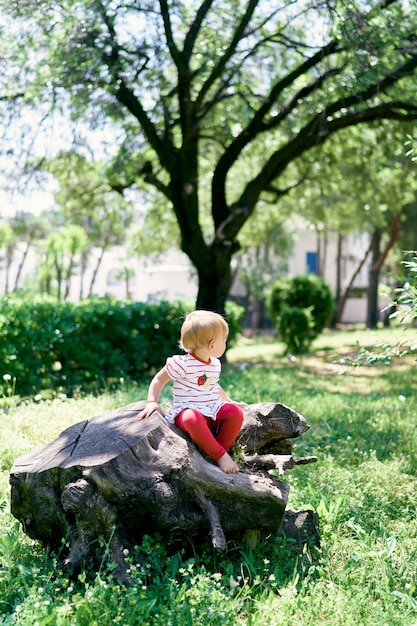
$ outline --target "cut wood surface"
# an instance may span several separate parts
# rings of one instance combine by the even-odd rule
[[[136,418],[145,403],[137,402],[108,413],[85,420],[68,428],[54,441],[16,459],[10,473],[12,514],[19,520],[28,535],[53,548],[59,547],[64,537],[70,542],[66,564],[71,571],[78,566],[83,558],[99,559],[103,554],[103,538],[111,555],[121,571],[126,568],[123,561],[123,550],[138,543],[143,535],[159,533],[163,536],[182,533],[192,537],[202,537],[209,533],[215,548],[225,549],[228,535],[253,530],[278,533],[283,520],[289,493],[289,486],[268,470],[277,469],[280,475],[297,464],[311,462],[317,458],[293,459],[290,453],[292,439],[307,431],[309,427],[303,417],[291,409],[279,403],[263,403],[244,407],[245,417],[239,440],[243,453],[240,473],[228,475],[201,453],[190,439],[174,426],[170,426],[158,412],[141,421]]]

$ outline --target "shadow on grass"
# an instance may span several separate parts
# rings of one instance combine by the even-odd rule
[[[345,466],[357,466],[373,451],[381,462],[400,456],[406,459],[407,470],[411,473],[417,471],[417,433],[415,428],[417,409],[414,400],[415,368],[406,366],[379,366],[358,368],[342,374],[335,372],[323,375],[323,370],[304,362],[295,364],[281,359],[272,364],[239,364],[229,365],[224,378],[226,391],[235,399],[250,403],[263,402],[282,402],[303,415],[312,428],[300,438],[293,441],[299,456],[316,455],[331,454]]]

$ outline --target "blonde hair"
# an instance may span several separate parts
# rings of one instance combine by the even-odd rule
[[[181,332],[180,347],[186,352],[192,352],[202,347],[207,346],[221,331],[227,339],[229,329],[228,324],[220,314],[214,312],[202,310],[196,310],[187,315],[181,327]]]

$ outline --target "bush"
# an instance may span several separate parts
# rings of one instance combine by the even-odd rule
[[[413,321],[417,319],[417,252],[410,252],[408,258],[402,261],[408,277],[401,288],[396,289],[397,298],[394,304],[398,307],[395,313],[390,317],[400,317],[401,322]]]
[[[15,391],[20,395],[30,395],[46,389],[72,394],[77,390],[99,391],[110,384],[117,384],[124,380],[137,380],[144,376],[148,376],[163,365],[168,356],[177,352],[181,325],[185,315],[193,307],[181,302],[162,302],[156,305],[150,305],[142,302],[126,303],[107,298],[95,298],[73,303],[60,301],[49,297],[25,299],[7,295],[0,302],[0,395],[6,396]],[[240,330],[239,321],[243,310],[235,305],[227,305],[226,314],[230,327],[229,345],[233,342]]]
[[[323,330],[330,320],[334,309],[334,302],[330,288],[326,285],[321,277],[312,275],[306,275],[293,278],[280,278],[274,284],[270,293],[268,304],[269,314],[272,321],[278,330],[281,338],[287,349],[295,353],[302,353],[308,351],[313,341]]]
[[[314,337],[312,331],[312,319],[311,312],[307,309],[302,309],[298,307],[292,307],[285,310],[280,319],[279,329],[282,340],[285,344],[288,350],[296,354],[300,354],[308,350]]]
[[[242,325],[245,312],[245,308],[235,302],[231,301],[227,301],[225,307],[225,318],[228,324],[229,328],[229,333],[227,342],[227,346],[230,347],[235,343],[238,337],[242,331]]]

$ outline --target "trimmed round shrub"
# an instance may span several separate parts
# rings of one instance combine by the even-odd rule
[[[289,295],[290,291],[291,283],[290,279],[286,278],[279,278],[274,283],[270,292],[268,302],[269,315],[273,324],[278,328],[280,319],[286,308],[288,308]]]
[[[291,352],[296,354],[300,354],[308,350],[314,337],[312,331],[313,323],[311,313],[308,309],[302,309],[298,307],[292,307],[285,310],[281,316],[279,329],[282,341],[285,343],[287,349]]]
[[[299,307],[305,309],[311,309],[313,327],[317,337],[328,324],[334,311],[334,301],[332,293],[328,285],[323,281],[322,277],[314,275],[301,275],[292,279],[288,299],[291,306]]]
[[[320,334],[330,321],[334,308],[334,301],[330,288],[321,277],[313,275],[305,275],[292,278],[280,278],[274,284],[271,290],[268,301],[269,315],[287,349],[298,354],[308,351],[314,339]]]

